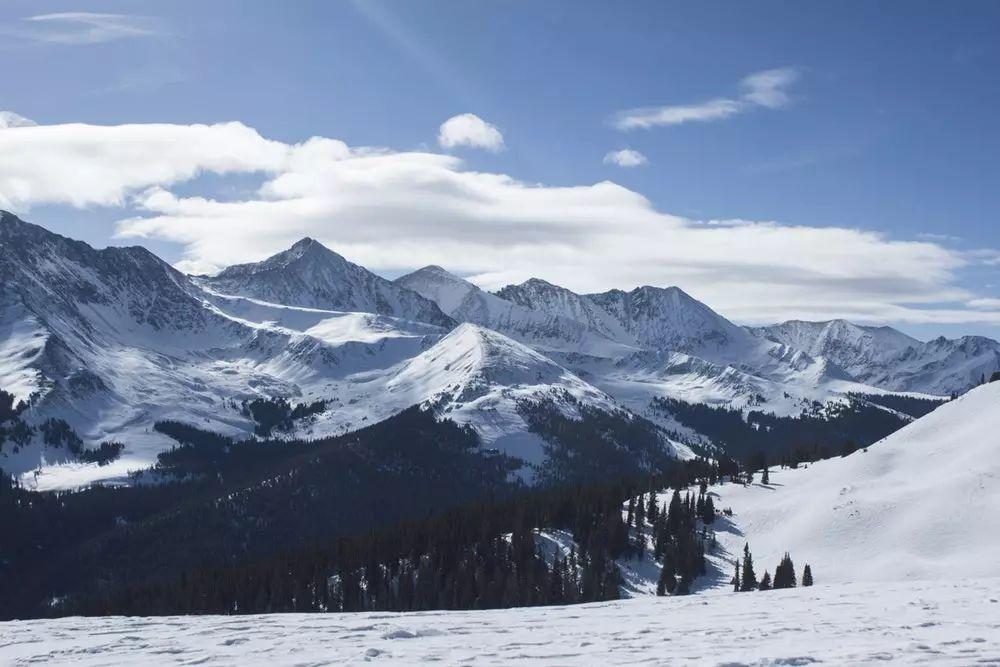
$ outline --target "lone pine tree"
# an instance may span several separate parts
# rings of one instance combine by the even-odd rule
[[[758,582],[754,571],[752,555],[747,542],[744,549],[744,555],[742,573],[742,584],[739,591],[746,592],[757,589]]]
[[[806,564],[803,571],[802,578],[802,586],[813,586],[813,578],[810,565]]]

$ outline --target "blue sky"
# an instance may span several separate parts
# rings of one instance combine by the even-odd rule
[[[303,190],[278,194],[300,201],[261,222],[259,186],[289,169],[247,157],[249,167],[216,169],[199,155],[194,175],[143,178],[107,199],[34,192],[9,206],[30,219],[98,245],[138,241],[190,270],[266,255],[302,230],[388,275],[435,260],[488,286],[537,274],[578,289],[630,287],[630,282],[674,282],[741,322],[789,316],[845,316],[893,323],[919,336],[966,333],[1000,334],[1000,173],[998,3],[986,2],[699,3],[493,2],[124,2],[56,3],[14,0],[0,6],[0,48],[5,64],[0,106],[44,126],[72,123],[108,126],[161,123],[182,126],[237,121],[268,140],[292,147],[319,135],[348,145],[460,160],[460,165],[433,163],[448,183],[497,201],[439,225],[435,210],[455,211],[453,200],[408,221],[413,238],[377,226],[364,238],[355,231],[388,212],[362,200],[349,212],[305,206]],[[692,222],[676,224],[693,233],[650,238],[650,244],[699,244],[688,264],[682,246],[632,259],[625,247],[608,253],[607,262],[655,268],[648,276],[598,268],[622,209],[632,247],[653,221],[631,195],[647,199],[650,210]],[[439,128],[450,116],[471,113],[503,134],[503,147],[440,146]],[[399,198],[398,209],[424,206],[426,193],[398,179],[418,179],[428,166],[380,164],[379,200]],[[248,228],[227,215],[214,239],[197,234],[219,221],[219,212],[149,203],[147,188],[160,187],[174,198],[243,202]],[[881,273],[845,259],[811,271],[837,237],[818,232],[840,228],[879,236],[845,241],[845,254],[858,242],[869,266],[887,253]],[[691,120],[621,130],[621,118],[685,107]],[[552,211],[579,207],[604,211],[605,229],[579,231]],[[526,187],[512,193],[464,182],[474,172],[514,179]],[[332,191],[354,202],[358,178],[338,173]],[[647,163],[623,168],[605,155],[627,149],[641,154]],[[559,233],[597,240],[576,253],[550,238]],[[761,72],[785,73],[776,87],[756,87],[746,78]],[[785,253],[803,256],[802,264],[768,271]],[[575,192],[609,180],[626,192]],[[519,225],[493,235],[490,216]],[[226,244],[240,228],[261,241]],[[535,249],[509,248],[508,240],[521,234]],[[936,250],[891,246],[912,241],[932,245]],[[463,240],[436,254],[437,240]],[[538,206],[539,223],[518,213]],[[747,254],[761,256],[760,265],[746,265]],[[729,221],[701,235],[709,221]],[[139,216],[158,221],[129,226]],[[851,289],[865,306],[853,308]]]

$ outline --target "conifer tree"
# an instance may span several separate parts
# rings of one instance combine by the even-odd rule
[[[702,519],[705,524],[712,524],[715,519],[715,506],[711,496],[706,496],[706,498],[703,507]]]
[[[739,559],[736,559],[735,564],[735,570],[732,582],[734,586],[734,592],[741,592],[740,571],[740,563]]]
[[[773,584],[774,589],[792,588],[796,586],[796,578],[793,563],[787,551],[776,569]]]
[[[813,579],[811,569],[809,564],[805,564],[802,577],[802,586],[804,587],[813,585]]]
[[[765,591],[771,589],[771,576],[766,570],[763,576],[758,587],[758,591]]]
[[[744,592],[755,590],[758,584],[754,570],[752,556],[747,542],[744,549],[744,556],[742,572],[742,584],[740,590]]]
[[[671,535],[676,535],[681,523],[681,501],[679,491],[675,489],[670,502],[667,513],[667,532]]]

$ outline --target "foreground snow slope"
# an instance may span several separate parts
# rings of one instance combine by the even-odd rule
[[[905,664],[932,662],[937,665],[997,664],[1000,656],[1000,580],[954,582],[942,580],[912,584],[826,586],[760,593],[639,599],[565,607],[543,607],[488,611],[341,614],[138,618],[73,618],[0,623],[0,663],[9,664],[90,665],[206,664],[217,665],[355,664],[365,662],[389,664],[547,664],[800,665],[821,662],[838,665],[874,664],[889,660]]]
[[[932,579],[1000,576],[1000,420],[1000,382],[976,388],[866,449],[847,457],[822,461],[800,470],[772,469],[769,486],[716,486],[716,507],[734,509],[733,525],[717,527],[720,542],[728,552],[738,554],[745,540],[750,542],[760,576],[765,568],[772,570],[787,549],[799,568],[810,562],[818,582]]]

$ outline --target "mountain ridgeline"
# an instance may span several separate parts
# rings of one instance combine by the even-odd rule
[[[232,266],[215,276],[185,276],[143,248],[95,249],[4,213],[0,217],[0,275],[2,279],[0,387],[25,404],[22,413],[0,425],[0,464],[16,476],[31,474],[40,487],[57,488],[106,479],[123,479],[129,468],[153,464],[173,441],[152,426],[158,422],[187,423],[237,441],[251,435],[305,440],[337,437],[420,405],[475,431],[483,447],[510,456],[520,481],[531,484],[589,474],[554,439],[557,431],[583,445],[570,423],[602,424],[588,447],[595,460],[633,450],[636,466],[648,468],[660,458],[691,458],[700,451],[745,453],[748,448],[691,415],[701,409],[733,411],[795,426],[778,430],[795,437],[756,438],[755,446],[778,456],[795,447],[865,445],[906,423],[917,414],[877,396],[957,395],[1000,369],[1000,344],[984,337],[922,342],[888,328],[861,327],[848,323],[790,323],[755,329],[738,326],[677,287],[649,287],[582,295],[536,278],[491,294],[435,265],[389,281],[343,258],[314,239],[304,239],[262,262]],[[811,431],[801,425],[846,419],[861,410],[872,414],[849,428],[827,425]],[[41,425],[55,423],[71,432],[74,447],[60,447]],[[283,401],[290,413],[266,427],[260,416]],[[92,450],[101,464],[77,470],[70,465]],[[319,406],[291,417],[291,406]]]

